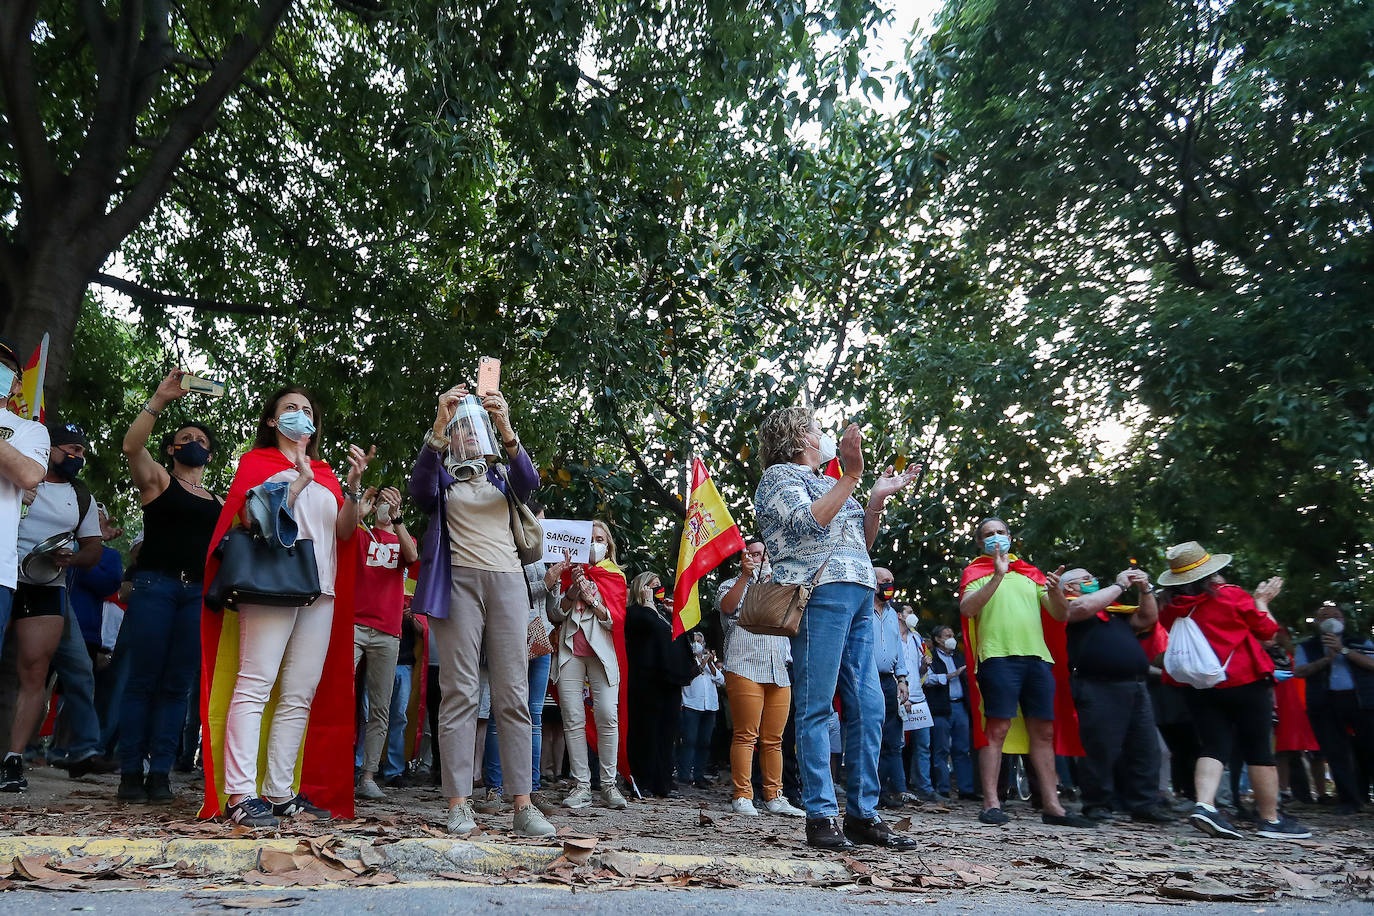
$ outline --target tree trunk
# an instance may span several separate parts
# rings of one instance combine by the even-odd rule
[[[4,308],[3,325],[5,335],[14,343],[25,362],[47,332],[51,336],[44,387],[46,411],[53,416],[65,390],[72,354],[75,329],[90,274],[98,265],[89,264],[76,245],[67,240],[53,240],[39,246],[23,266],[23,278],[15,299],[0,304]]]

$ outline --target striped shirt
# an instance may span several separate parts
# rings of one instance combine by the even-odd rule
[[[724,598],[739,579],[735,577],[722,583],[717,589],[716,598],[725,635],[724,649],[725,671],[747,679],[757,684],[771,684],[786,687],[791,685],[786,666],[790,656],[790,642],[785,636],[753,634],[738,625],[739,606],[734,615],[727,615],[723,606]],[[745,595],[749,587],[746,583]]]
[[[810,505],[830,490],[836,481],[797,464],[779,463],[765,469],[755,497],[755,514],[777,582],[788,584],[807,584],[829,555],[830,559],[817,583],[848,582],[876,588],[876,581],[864,534],[864,507],[853,497],[848,498],[827,527],[817,524]]]

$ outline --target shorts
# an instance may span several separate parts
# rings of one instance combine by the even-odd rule
[[[1274,706],[1272,681],[1266,679],[1234,687],[1200,689],[1185,687],[1185,698],[1201,745],[1199,756],[1217,760],[1228,766],[1232,764],[1234,754],[1238,754],[1247,766],[1274,766],[1273,737],[1273,712]]]
[[[978,663],[976,673],[978,686],[982,696],[984,714],[987,718],[1011,719],[1016,717],[1018,704],[1023,716],[1028,719],[1054,720],[1055,681],[1051,664],[1036,656],[1010,656],[989,658]]]
[[[16,621],[30,618],[50,616],[65,617],[65,603],[64,588],[60,586],[44,585],[36,585],[20,582],[16,587],[13,602],[11,619]]]

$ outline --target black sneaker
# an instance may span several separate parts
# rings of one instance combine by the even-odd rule
[[[1090,807],[1084,807],[1082,811],[1083,816],[1099,823],[1110,821],[1113,819],[1113,812],[1111,808],[1100,806],[1094,806]]]
[[[148,804],[168,805],[174,802],[175,796],[170,786],[169,778],[167,773],[148,773],[145,783]]]
[[[1214,837],[1232,839],[1243,839],[1243,835],[1231,824],[1229,820],[1220,810],[1214,811],[1209,811],[1199,802],[1194,808],[1188,819],[1195,828]]]
[[[983,810],[978,816],[978,820],[985,825],[1000,826],[1007,824],[1010,819],[1000,807]]]
[[[1047,825],[1054,826],[1063,826],[1087,829],[1094,829],[1098,826],[1098,822],[1082,815],[1066,811],[1063,815],[1057,815],[1047,812],[1042,813],[1042,822]]]
[[[121,774],[121,781],[117,793],[117,800],[125,803],[144,804],[148,802],[148,791],[142,774],[137,772],[131,772]]]
[[[1280,813],[1278,821],[1262,821],[1258,834],[1263,837],[1274,839],[1306,839],[1312,836],[1311,832],[1294,819]]]
[[[0,765],[0,791],[9,792],[22,792],[27,790],[28,786],[24,772],[23,757],[17,754],[9,754]]]
[[[843,835],[855,844],[878,846],[903,851],[915,848],[918,844],[916,840],[910,837],[892,832],[888,825],[877,816],[865,819],[846,814],[843,821]]]
[[[273,807],[262,799],[255,796],[248,796],[238,803],[229,805],[225,812],[225,816],[233,823],[252,828],[265,827],[276,827],[279,823],[278,818],[273,815]]]
[[[1162,825],[1175,823],[1176,819],[1172,814],[1162,808],[1156,807],[1139,809],[1131,813],[1131,820],[1135,822]]]
[[[272,803],[272,814],[279,818],[287,818],[299,814],[308,814],[319,820],[329,820],[333,817],[329,811],[312,804],[304,794],[298,793],[295,797],[285,803]]]

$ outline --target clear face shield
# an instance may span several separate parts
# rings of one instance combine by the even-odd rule
[[[497,447],[497,437],[489,416],[479,400],[474,395],[469,395],[460,400],[454,415],[446,430],[449,440],[449,464],[461,467],[469,467],[484,474],[487,468],[499,460],[500,453]]]

